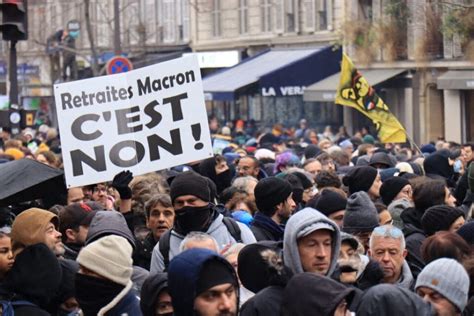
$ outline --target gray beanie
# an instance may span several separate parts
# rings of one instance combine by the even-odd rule
[[[354,193],[348,198],[347,202],[347,206],[343,221],[343,226],[342,230],[350,234],[355,234],[363,232],[371,232],[375,227],[379,226],[379,222],[376,208],[367,193],[363,191],[358,192]]]
[[[393,220],[393,225],[401,229],[405,228],[404,227],[404,224],[401,218],[401,213],[406,209],[413,206],[412,203],[404,198],[403,198],[391,202],[387,207],[387,209],[391,215]]]
[[[420,287],[427,287],[437,292],[443,296],[459,309],[461,313],[467,305],[470,280],[465,268],[454,259],[446,258],[440,258],[426,265],[419,275],[415,287],[415,291]]]

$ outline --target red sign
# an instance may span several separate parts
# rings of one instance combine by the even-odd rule
[[[131,62],[128,58],[121,56],[115,56],[110,59],[107,63],[107,68],[106,66],[107,74],[114,74],[127,72],[133,69],[133,66]]]

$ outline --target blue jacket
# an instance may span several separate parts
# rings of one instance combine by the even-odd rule
[[[238,280],[234,269],[225,259],[216,253],[206,249],[201,249],[195,248],[186,251],[173,258],[170,263],[168,271],[168,286],[169,292],[172,298],[172,302],[174,310],[174,315],[179,316],[189,316],[194,315],[194,300],[196,296],[196,292],[197,284],[201,270],[205,263],[211,260],[216,260],[221,262],[228,267],[235,280],[235,284],[238,284]]]
[[[102,308],[100,310],[98,314],[100,316],[104,315],[137,316],[141,316],[142,312],[140,308],[140,302],[138,298],[132,289],[133,284],[131,280],[124,289],[108,304]]]

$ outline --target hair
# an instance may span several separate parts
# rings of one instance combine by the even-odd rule
[[[58,166],[58,161],[59,161],[57,156],[51,151],[42,151],[38,153],[37,156],[42,155],[43,155],[49,164],[53,166]]]
[[[359,157],[365,155],[367,155],[369,147],[370,148],[376,147],[372,144],[364,143],[358,146],[358,151]]]
[[[470,147],[472,151],[473,150],[474,152],[474,142],[469,142],[462,144],[462,147]]]
[[[246,156],[241,157],[237,159],[236,159],[235,163],[236,167],[240,161],[241,160],[247,158],[252,160],[254,164],[255,167],[260,167],[260,163],[258,159],[254,156],[250,155],[246,155]]]
[[[238,190],[244,191],[250,194],[254,192],[247,192],[247,185],[248,187],[249,182],[253,182],[258,183],[258,179],[255,178],[251,176],[246,176],[242,177],[238,177],[233,181],[231,186],[237,189]]]
[[[445,204],[446,185],[444,181],[440,180],[431,180],[431,179],[420,183],[413,186],[413,198],[414,204],[416,209],[423,212],[430,207],[436,205],[441,205]],[[423,179],[428,179],[427,177]]]
[[[221,255],[225,258],[229,257],[230,255],[237,254],[243,249],[246,245],[242,243],[236,243],[225,249],[221,252]]]
[[[372,249],[374,240],[377,237],[389,238],[393,239],[401,241],[400,242],[400,246],[401,250],[405,250],[406,246],[405,238],[403,232],[398,228],[394,226],[390,225],[385,225],[377,227],[372,231],[372,232],[371,236],[369,240],[369,248]],[[381,228],[385,229],[383,234],[376,232],[377,228]]]
[[[374,204],[376,208],[378,214],[382,213],[383,211],[387,210],[387,206],[384,204],[379,202],[375,202]]]
[[[157,204],[159,204],[164,207],[173,207],[172,204],[170,196],[166,194],[157,194],[150,198],[145,204],[145,212],[147,220],[150,216],[150,213],[153,207]]]
[[[183,252],[183,251],[187,250],[186,246],[189,241],[199,241],[197,242],[203,241],[210,240],[215,244],[216,250],[217,251],[219,250],[219,246],[215,238],[210,235],[206,233],[195,231],[191,231],[193,232],[188,233],[185,238],[181,241],[179,248],[179,253]]]
[[[445,257],[454,259],[461,263],[472,255],[473,251],[467,242],[462,237],[457,234],[446,231],[440,231],[435,234],[425,239],[422,244],[421,249],[421,255],[426,264],[427,264],[437,259]]]
[[[321,170],[322,171],[317,174],[315,178],[316,185],[318,189],[326,188],[327,187],[331,187],[340,188],[342,184],[341,185],[341,181],[338,176],[334,172]]]
[[[302,166],[303,168],[312,163],[318,161],[316,162],[320,162],[315,158],[308,158],[310,159],[306,159]]]
[[[316,158],[321,164],[323,164],[327,161],[332,159],[328,153],[327,152],[323,152],[319,154]]]
[[[349,155],[346,151],[338,150],[333,150],[330,155],[331,157],[338,166],[349,166],[351,161],[351,157]]]

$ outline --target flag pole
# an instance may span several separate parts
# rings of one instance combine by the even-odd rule
[[[405,129],[405,134],[408,140],[409,141],[412,148],[412,150],[414,146],[416,150],[418,150],[419,153],[422,154],[422,152],[420,148],[418,146],[408,134]]]

